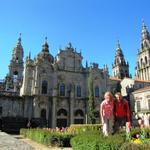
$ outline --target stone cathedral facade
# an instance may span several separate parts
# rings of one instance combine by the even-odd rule
[[[25,63],[24,76],[22,86],[20,92],[21,96],[23,96],[25,100],[25,113],[26,111],[25,117],[32,118],[32,117],[37,118],[44,118],[49,121],[49,125],[53,127],[60,126],[68,126],[69,124],[80,123],[86,123],[86,109],[88,94],[88,85],[87,87],[89,72],[92,72],[93,76],[94,84],[94,93],[97,104],[99,104],[99,100],[102,96],[102,92],[106,90],[106,84],[108,76],[108,72],[107,68],[99,69],[97,64],[94,64],[90,67],[86,66],[85,69],[82,64],[82,60],[83,58],[81,53],[76,52],[76,50],[72,46],[70,42],[64,50],[60,49],[56,57],[55,58],[51,55],[49,51],[49,46],[46,40],[41,51],[33,61],[28,55]],[[98,112],[99,110],[99,105],[96,105]],[[34,106],[29,110],[31,105]]]
[[[55,57],[51,55],[51,52],[46,38],[44,43],[41,49],[37,55],[33,60],[29,54],[24,61],[24,52],[21,39],[21,36],[20,36],[14,49],[13,50],[12,56],[9,67],[9,71],[5,78],[4,82],[0,82],[0,119],[3,117],[21,117],[35,120],[39,120],[43,122],[43,126],[54,127],[65,127],[70,125],[70,124],[87,123],[88,105],[88,82],[89,74],[92,73],[93,83],[93,87],[95,103],[95,107],[97,111],[97,124],[100,120],[99,115],[99,105],[103,98],[103,95],[105,91],[117,92],[119,86],[121,81],[130,77],[129,72],[129,63],[125,61],[124,55],[119,42],[117,44],[114,62],[112,65],[113,76],[111,77],[109,74],[107,65],[100,69],[97,63],[93,63],[88,66],[87,62],[85,67],[82,62],[83,57],[81,52],[77,52],[70,42],[64,49],[60,49]],[[143,83],[143,81],[150,80],[150,40],[149,33],[145,25],[143,23],[142,29],[142,33],[141,48],[139,52],[137,57],[136,78],[141,79],[140,83]],[[122,89],[124,85],[123,83]],[[124,88],[126,89],[126,85]]]
[[[95,105],[98,115],[99,113],[99,105],[101,99],[102,101],[103,94],[107,89],[107,84],[109,76],[107,65],[100,69],[96,63],[92,63],[89,67],[87,63],[85,68],[82,63],[83,58],[81,52],[79,54],[73,47],[70,42],[63,50],[61,48],[55,58],[50,53],[49,46],[46,38],[41,50],[34,60],[31,58],[30,53],[28,57],[27,56],[23,67],[23,48],[21,42],[21,37],[20,37],[15,48],[13,49],[13,53],[12,58],[10,62],[8,75],[6,77],[6,91],[13,91],[20,94],[19,99],[17,105],[12,102],[13,107],[9,110],[11,115],[14,116],[19,115],[29,119],[35,118],[40,119],[47,121],[47,125],[50,127],[65,127],[75,123],[87,123],[87,111],[88,89],[88,81],[89,73],[91,73],[93,78],[93,86],[95,101]],[[4,105],[6,101],[2,104],[4,110],[5,110]],[[99,122],[99,117],[97,117],[97,122]]]

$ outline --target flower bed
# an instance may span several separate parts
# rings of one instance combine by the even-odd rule
[[[53,129],[48,128],[40,129],[41,128],[33,129],[21,129],[19,133],[25,137],[29,138],[39,143],[41,143],[48,146],[50,145],[52,146],[67,147],[71,147],[70,143],[70,139],[73,137],[74,137],[83,133],[91,132],[100,133],[100,129],[101,125],[95,125],[88,124],[84,125],[72,125],[72,126],[68,128],[64,128],[60,129],[59,128]]]
[[[125,130],[123,128],[119,133],[106,137],[105,138],[100,130],[102,126],[98,125],[72,125],[72,126],[68,128],[58,129],[59,128],[53,129],[47,129],[49,128],[41,129],[21,129],[20,134],[37,142],[40,143],[44,144],[48,146],[71,147],[72,145],[73,150],[85,150],[83,149],[90,150],[146,150],[150,149],[150,128],[132,128],[130,132],[127,135]]]
[[[86,132],[81,135],[76,136],[71,139],[71,144],[73,148],[73,150],[84,150],[82,149],[91,150],[146,150],[150,149],[150,139],[149,141],[150,135],[150,128],[141,129],[139,128],[132,128],[128,135],[126,133],[124,129],[123,129],[118,133],[111,136],[105,137],[102,134],[98,133],[90,133]]]
[[[143,128],[141,129],[134,129],[131,133],[131,143],[138,144],[150,144],[150,128]]]
[[[88,131],[95,131],[100,132],[102,127],[102,125],[100,124],[83,124],[85,125],[81,124],[73,124],[66,130],[69,132],[71,132],[77,134],[81,134]]]

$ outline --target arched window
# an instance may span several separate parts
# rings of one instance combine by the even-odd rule
[[[80,109],[79,109],[75,111],[74,115],[77,116],[82,116],[83,118],[84,114],[83,111]]]
[[[48,85],[47,81],[44,80],[42,83],[42,94],[47,94],[47,91]]]
[[[18,76],[18,71],[14,71],[13,74],[13,82],[17,82]]]
[[[99,97],[99,87],[97,85],[95,88],[95,97]]]
[[[57,111],[57,116],[67,116],[67,111],[66,110],[62,108],[63,109],[59,109],[58,113]]]
[[[141,57],[141,67],[143,64],[143,59]]]
[[[41,117],[42,119],[46,119],[46,109],[42,109],[41,112]]]
[[[19,63],[19,60],[17,56],[16,61],[16,63]]]
[[[79,109],[75,111],[74,114],[74,123],[77,124],[83,124],[84,122],[84,112],[80,109]]]
[[[138,69],[140,66],[138,61],[137,64]]]
[[[141,111],[141,103],[142,102],[138,101],[136,102],[137,112]]]
[[[125,77],[129,77],[128,72],[126,69],[125,73]]]
[[[147,57],[145,55],[145,64],[147,64]]]
[[[79,85],[77,85],[77,97],[81,97],[81,86]]]
[[[58,110],[57,113],[57,124],[56,122],[57,127],[62,128],[62,127],[66,127],[68,124],[68,119],[67,115],[68,113],[66,112],[68,111],[62,108]]]
[[[63,82],[60,86],[60,96],[65,96],[65,84]]]

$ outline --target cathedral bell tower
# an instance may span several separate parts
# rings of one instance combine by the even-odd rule
[[[148,30],[143,20],[142,25],[141,40],[141,47],[138,52],[137,57],[136,73],[136,77],[142,80],[144,80],[149,81],[150,79],[150,38]]]
[[[21,42],[21,33],[20,35],[17,42],[16,46],[13,50],[12,59],[11,57],[9,68],[9,72],[7,76],[6,77],[6,87],[7,87],[6,90],[14,89],[14,91],[17,91],[22,81],[23,75],[23,68],[24,70],[23,61],[23,48]],[[9,85],[7,85],[8,83],[9,80],[10,88]]]
[[[125,77],[129,77],[129,66],[128,61],[126,64],[126,61],[125,61],[123,53],[120,47],[120,44],[118,40],[117,45],[115,57],[114,64],[112,64],[113,76],[117,78],[122,79]]]

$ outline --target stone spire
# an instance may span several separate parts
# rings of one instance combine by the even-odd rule
[[[31,52],[29,50],[29,56],[28,56],[30,60],[31,58]]]
[[[142,20],[142,26],[141,39],[141,51],[145,48],[150,47],[150,38],[148,30],[144,22],[144,20]]]
[[[118,39],[117,44],[116,52],[114,64],[118,65],[122,64],[122,66],[125,62],[124,56],[122,50],[120,46],[119,40]]]
[[[13,58],[12,58],[15,62],[16,59],[20,59],[20,61],[23,60],[23,52],[24,54],[22,45],[21,40],[21,34],[20,32],[19,36],[16,46],[13,50]]]
[[[88,67],[88,61],[86,59],[86,70]]]
[[[44,52],[48,52],[49,54],[49,46],[47,41],[47,37],[45,37],[45,42],[42,46],[42,51]]]
[[[24,67],[23,56],[24,53],[23,48],[21,42],[21,33],[20,33],[16,46],[13,50],[13,52],[9,67],[9,73],[8,75],[10,79],[11,79],[13,84],[15,84],[15,86],[19,86],[21,84],[23,76],[23,71]],[[11,86],[14,87],[14,85]],[[7,90],[9,89],[8,87]],[[19,90],[19,87],[18,88]]]
[[[21,34],[20,32],[18,40],[17,45],[21,45]]]
[[[138,78],[142,80],[146,80],[149,81],[150,79],[150,73],[149,75],[150,71],[150,36],[147,28],[144,22],[145,21],[142,21],[142,25],[141,40],[141,46],[138,52],[137,57],[136,73],[136,78]]]
[[[42,50],[40,52],[37,56],[36,61],[37,59],[36,63],[40,62],[42,59],[42,61],[45,60],[46,62],[46,60],[50,62],[51,63],[53,63],[54,59],[53,57],[49,52],[49,46],[47,41],[47,37],[45,37],[45,42],[42,46]]]
[[[117,42],[117,49],[120,49],[120,43],[118,39]]]
[[[20,32],[19,36],[16,46],[13,50],[12,58],[9,66],[9,75],[12,77],[14,74],[18,76],[19,79],[22,79],[23,65],[23,55],[24,53],[23,48],[21,42],[21,34]]]
[[[31,60],[31,52],[29,51],[27,58],[26,56],[26,61]]]
[[[149,33],[146,26],[144,22],[144,20],[142,20],[142,26],[141,39],[142,41],[146,39],[150,40],[149,39]]]
[[[114,63],[112,66],[113,70],[113,76],[118,78],[122,78],[121,79],[125,77],[129,77],[129,67],[128,63],[125,62],[127,61],[125,61],[123,53],[120,45],[119,41],[118,39],[117,43],[115,56]]]

